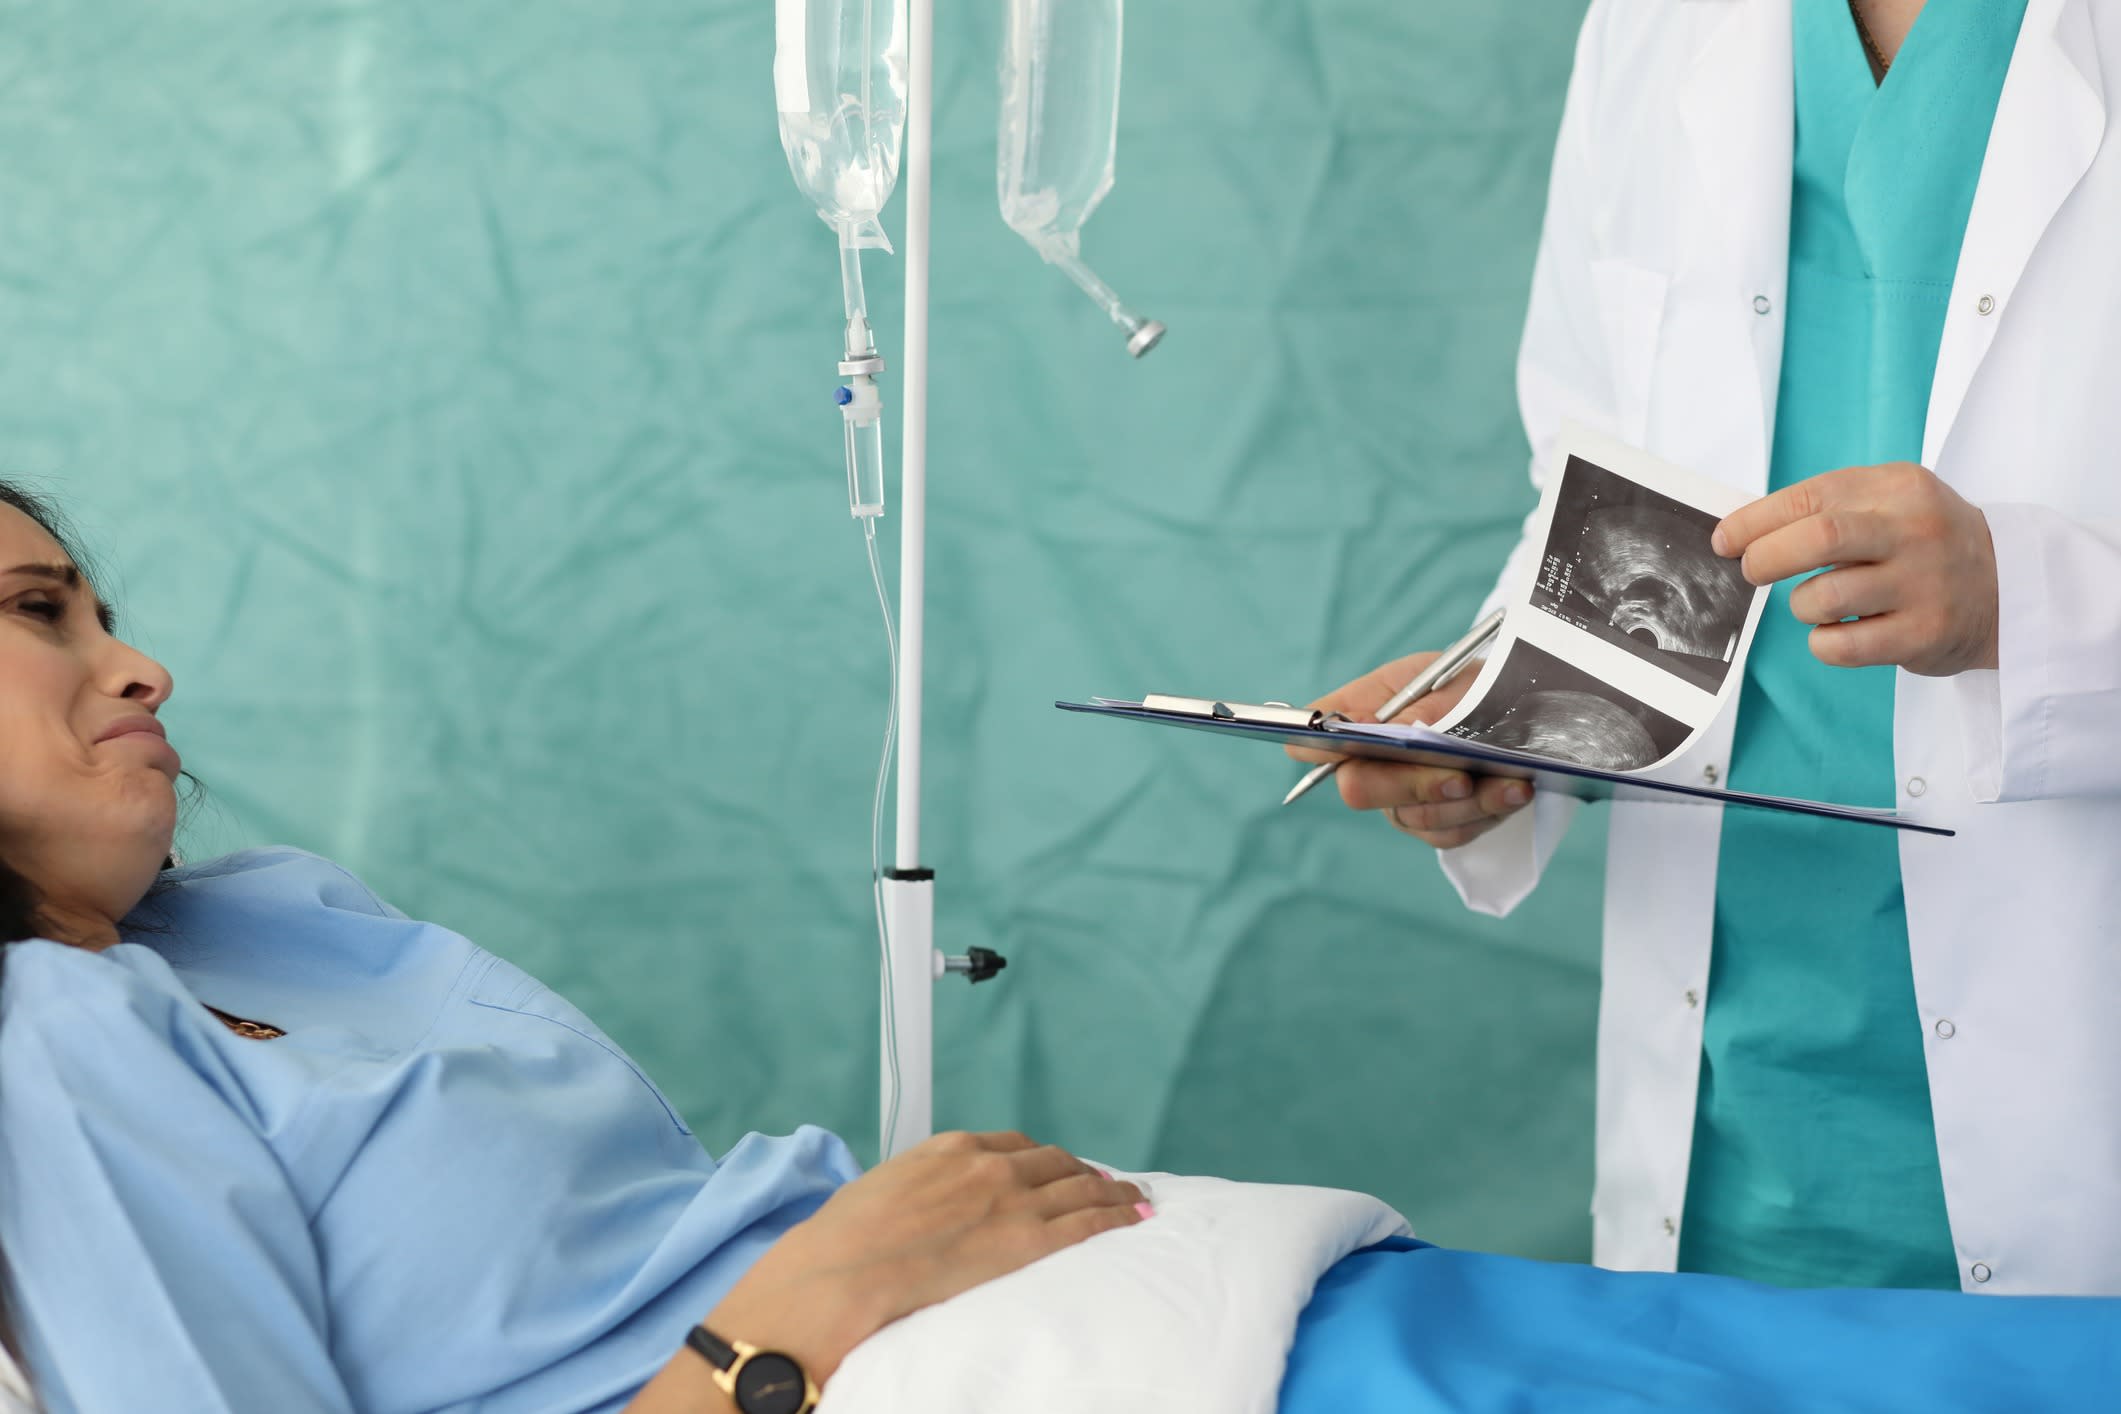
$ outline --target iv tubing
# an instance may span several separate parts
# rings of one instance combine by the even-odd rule
[[[903,1080],[900,1070],[893,974],[891,963],[891,934],[885,900],[882,861],[882,833],[885,796],[894,751],[897,723],[896,687],[900,661],[891,605],[878,556],[874,518],[862,519],[869,564],[883,619],[893,691],[890,700],[872,806],[871,860],[873,897],[883,971],[882,1015],[885,1094],[882,1135],[887,1146],[897,1125]]]
[[[1118,295],[1107,285],[1071,250],[1059,248],[1040,246],[1040,252],[1048,262],[1057,266],[1065,273],[1115,322],[1121,322],[1124,308]]]
[[[849,233],[843,232],[840,253],[843,282],[843,304],[849,327],[846,352],[850,358],[875,351],[874,341],[866,316],[865,288],[861,271],[859,248],[849,243]]]

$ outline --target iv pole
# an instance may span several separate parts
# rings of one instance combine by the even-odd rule
[[[902,468],[900,495],[900,644],[895,841],[892,863],[881,880],[889,947],[883,1005],[893,1010],[882,1027],[880,1158],[887,1158],[929,1137],[933,1127],[933,988],[945,965],[933,945],[934,874],[920,863],[925,547],[933,39],[933,0],[909,0],[908,107],[904,160],[906,202]]]
[[[906,200],[900,568],[896,811],[893,859],[880,881],[888,946],[883,975],[880,1157],[887,1158],[927,1138],[933,1131],[933,986],[946,973],[963,973],[976,983],[996,975],[1006,961],[988,949],[972,946],[965,955],[945,957],[934,947],[934,873],[919,862],[925,630],[925,563],[934,23],[934,0],[908,0],[907,123],[903,156]],[[1072,259],[1062,264],[1128,336],[1128,352],[1139,359],[1164,336],[1163,324],[1137,316]]]

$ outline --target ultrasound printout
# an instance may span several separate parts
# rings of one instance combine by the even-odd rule
[[[1709,537],[1720,518],[1650,489],[1578,456],[1567,458],[1547,539],[1530,600],[1533,606],[1713,693],[1721,687],[1743,636],[1754,594],[1738,560],[1715,555]]]
[[[1738,561],[1715,555],[1709,537],[1718,521],[1751,499],[1743,492],[1676,467],[1584,428],[1570,426],[1560,437],[1560,470],[1545,486],[1534,533],[1542,551],[1528,582],[1510,586],[1504,622],[1471,691],[1435,730],[1492,746],[1610,771],[1644,771],[1664,764],[1683,752],[1739,689],[1747,651],[1768,591],[1746,582]]]

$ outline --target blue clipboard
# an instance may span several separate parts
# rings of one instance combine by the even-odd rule
[[[1586,800],[1622,800],[1672,804],[1709,803],[1772,810],[1945,837],[1955,836],[1954,830],[1905,818],[1893,810],[1866,808],[1662,781],[1535,756],[1450,737],[1426,738],[1418,746],[1366,735],[1351,725],[1335,730],[1320,713],[1276,704],[1254,705],[1207,699],[1150,699],[1182,706],[1170,707],[1103,699],[1086,702],[1055,702],[1060,710],[1281,744],[1298,744],[1344,755],[1405,762],[1531,780],[1537,789],[1560,792]]]

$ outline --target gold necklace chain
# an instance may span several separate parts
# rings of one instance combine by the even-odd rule
[[[1861,40],[1869,57],[1881,79],[1891,65],[1873,37],[1863,17],[1859,0],[1849,0],[1849,9],[1854,20]]]

